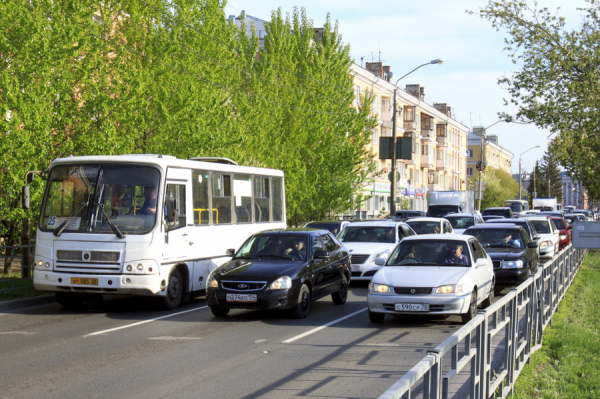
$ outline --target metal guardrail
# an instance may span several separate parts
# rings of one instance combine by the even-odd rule
[[[24,290],[29,289],[34,290],[33,281],[33,273],[30,264],[34,258],[35,244],[27,244],[29,245],[5,246],[0,246],[0,253],[5,254],[6,255],[0,255],[0,267],[4,268],[4,260],[8,258],[20,258],[21,278],[12,278],[3,280],[3,287],[9,284],[9,288],[0,288],[0,294],[7,292]],[[15,286],[18,282],[22,282],[24,280],[28,280],[26,285]]]
[[[465,398],[504,398],[514,390],[514,383],[533,352],[541,348],[543,331],[547,325],[551,324],[553,315],[580,267],[587,250],[574,248],[571,244],[539,268],[538,272],[488,308],[481,310],[477,316],[434,349],[427,352],[428,354],[380,397],[409,399],[417,396],[427,399]]]

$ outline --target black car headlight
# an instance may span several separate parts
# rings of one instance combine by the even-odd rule
[[[521,260],[516,260],[518,261],[503,261],[501,267],[501,268],[508,269],[518,269],[523,268],[524,264],[525,263]]]

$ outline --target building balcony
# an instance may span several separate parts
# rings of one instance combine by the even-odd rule
[[[391,124],[392,116],[392,112],[391,110],[389,111],[381,111],[380,114],[380,119],[383,121],[390,121]]]
[[[403,126],[406,131],[415,131],[417,130],[417,126],[418,124],[414,121],[404,121],[404,122]]]
[[[444,170],[446,166],[444,160],[436,160],[436,170]]]
[[[421,155],[421,160],[420,164],[422,168],[434,169],[434,163],[435,162],[433,156],[429,155]]]
[[[447,147],[449,142],[448,143],[448,138],[445,136],[436,136],[437,141],[437,145],[439,146],[443,146]]]
[[[421,137],[422,135],[423,139],[430,140],[434,140],[435,138],[434,133],[433,135],[433,130],[427,129],[421,129]]]

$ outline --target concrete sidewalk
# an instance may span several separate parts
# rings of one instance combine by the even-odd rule
[[[35,297],[18,299],[2,301],[0,301],[0,312],[8,312],[32,306],[34,306],[53,302],[57,301],[54,294],[49,294]]]

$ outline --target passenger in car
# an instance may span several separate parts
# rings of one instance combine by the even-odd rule
[[[452,253],[450,257],[444,260],[444,264],[447,265],[467,265],[469,264],[468,259],[464,254],[463,256],[463,246],[461,245],[456,245],[452,247]]]

